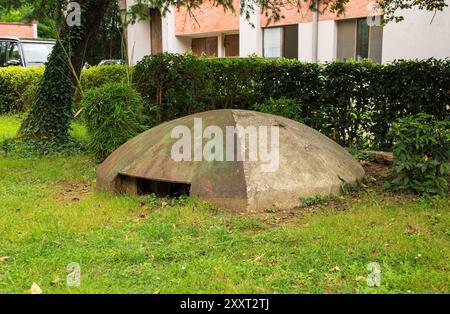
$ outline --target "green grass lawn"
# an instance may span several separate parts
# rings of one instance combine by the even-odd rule
[[[449,293],[450,271],[449,263],[450,243],[449,198],[420,199],[382,194],[377,188],[344,197],[339,207],[322,205],[300,210],[288,220],[279,220],[280,213],[268,212],[252,218],[227,215],[212,209],[206,204],[197,200],[161,200],[150,197],[130,197],[94,192],[95,164],[87,154],[68,157],[22,158],[0,156],[0,293],[28,293],[34,281],[47,293],[330,293]],[[0,117],[0,136],[14,136],[21,120],[16,116]],[[66,286],[67,265],[72,262],[80,263],[82,278],[79,288]],[[372,261],[381,265],[381,286],[372,288],[367,286],[366,279],[369,272],[366,268]],[[86,137],[82,127],[77,124],[72,134],[77,137]]]

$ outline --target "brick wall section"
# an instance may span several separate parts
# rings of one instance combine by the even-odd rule
[[[34,28],[33,24],[21,23],[10,23],[0,22],[0,36],[11,36],[29,38],[34,38]]]
[[[201,5],[199,9],[195,10],[192,14],[195,16],[191,16],[185,7],[178,9],[180,10],[175,10],[175,31],[176,35],[192,35],[206,33],[229,31],[235,31],[239,30],[239,0],[233,0],[234,5],[236,12],[234,13],[229,10],[225,11],[222,6],[215,6],[210,2],[206,2]]]
[[[285,17],[277,22],[272,22],[268,24],[268,18],[262,13],[260,22],[262,27],[270,26],[287,25],[311,22],[312,20],[312,13],[309,9],[309,3],[304,2],[302,4],[300,12],[296,6],[287,4],[282,10],[282,15]],[[319,20],[332,20],[366,17],[372,12],[367,9],[369,4],[375,3],[375,0],[350,0],[346,6],[345,11],[342,15],[338,16],[321,6],[321,13],[324,9],[325,11],[319,15]]]
[[[216,7],[212,3],[206,2],[197,10],[193,12],[194,16],[190,16],[186,8],[181,8],[175,11],[175,31],[176,35],[190,35],[239,30],[239,0],[233,0],[236,10],[235,14],[230,11],[225,12],[221,6]],[[312,14],[309,8],[309,3],[303,1],[300,10],[293,4],[286,4],[282,11],[284,18],[277,22],[269,22],[265,14],[261,14],[260,22],[262,27],[287,25],[310,22],[312,21]],[[371,13],[369,4],[375,3],[375,0],[350,0],[346,7],[345,12],[340,16],[327,10],[322,5],[319,20],[333,20],[366,17]]]

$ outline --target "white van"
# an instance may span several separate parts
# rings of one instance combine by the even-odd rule
[[[0,37],[0,67],[14,66],[33,67],[44,65],[47,61],[50,54],[55,44],[55,40],[33,39],[28,39],[13,37]]]

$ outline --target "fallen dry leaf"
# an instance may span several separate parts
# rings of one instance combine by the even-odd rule
[[[4,262],[8,260],[10,257],[8,256],[1,256],[0,258],[0,262]]]
[[[337,266],[333,267],[335,268],[330,269],[330,272],[339,272],[340,270],[341,269]]]
[[[315,272],[315,269],[313,268],[311,269],[309,269],[308,273],[310,273],[310,274]]]
[[[60,283],[60,279],[61,278],[58,277],[54,278],[51,282],[52,285],[58,285]]]
[[[42,294],[42,290],[37,283],[33,282],[32,287],[31,285],[30,293],[33,294]]]

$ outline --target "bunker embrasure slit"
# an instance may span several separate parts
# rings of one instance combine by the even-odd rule
[[[140,195],[145,195],[154,194],[159,197],[168,197],[189,196],[190,192],[191,184],[187,183],[165,181],[143,178],[129,176],[121,174],[119,176],[119,190],[123,192]]]

